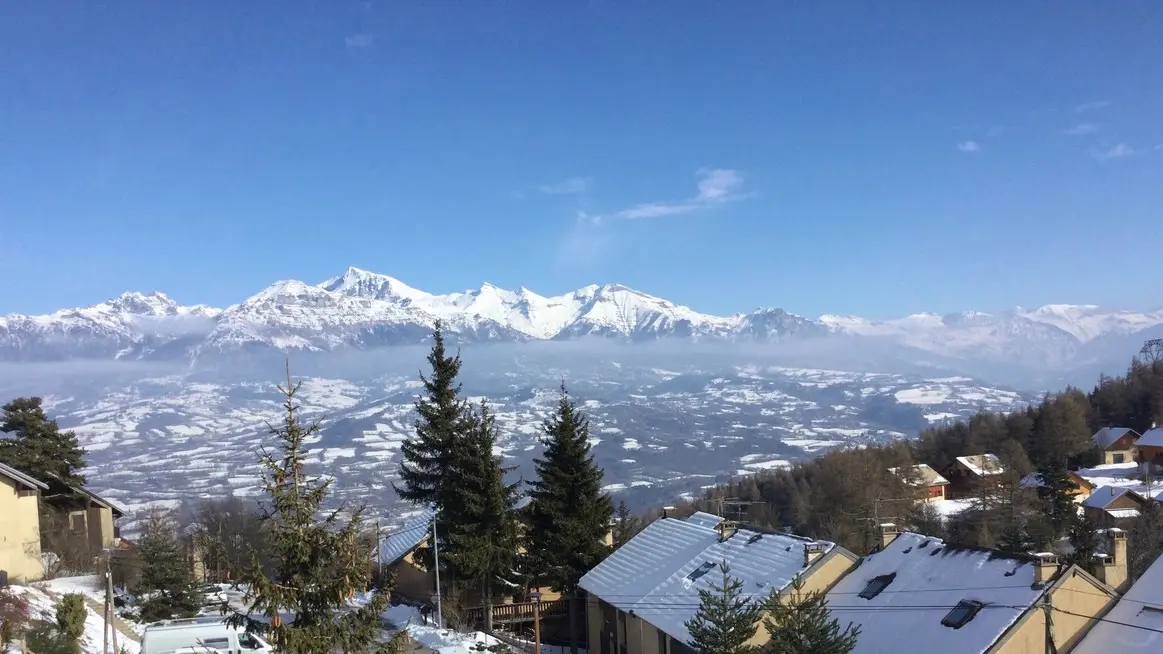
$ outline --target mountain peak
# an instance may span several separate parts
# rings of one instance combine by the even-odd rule
[[[410,303],[422,299],[430,298],[431,294],[416,289],[393,277],[350,266],[342,275],[327,280],[319,285],[324,290],[353,297]]]

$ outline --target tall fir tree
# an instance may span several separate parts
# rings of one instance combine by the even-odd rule
[[[333,479],[310,478],[303,467],[308,452],[303,445],[320,431],[320,422],[302,423],[296,397],[300,384],[292,383],[288,367],[286,386],[277,386],[284,397],[284,419],[278,426],[270,426],[270,433],[278,439],[280,449],[274,453],[264,449],[259,460],[263,468],[263,519],[275,568],[269,575],[258,553],[253,553],[251,564],[240,571],[239,581],[248,587],[244,596],[247,612],[232,611],[226,623],[253,632],[265,633],[275,647],[286,654],[398,652],[399,637],[381,643],[381,616],[388,606],[388,589],[373,589],[364,603],[354,609],[350,603],[356,592],[368,589],[372,578],[371,560],[374,544],[360,537],[366,527],[362,506],[344,516],[344,507],[324,509]]]
[[[1071,522],[1077,514],[1077,506],[1074,502],[1072,492],[1075,487],[1066,467],[1065,458],[1052,460],[1039,470],[1041,484],[1038,489],[1039,496],[1043,501],[1045,512],[1056,536],[1062,536],[1069,527]]]
[[[1086,514],[1075,516],[1070,522],[1067,532],[1072,551],[1066,559],[1066,563],[1077,565],[1081,568],[1093,572],[1095,561],[1099,546],[1099,539],[1098,528],[1094,521]]]
[[[766,654],[848,654],[855,648],[860,631],[859,626],[850,623],[847,627],[841,628],[839,619],[831,615],[825,595],[820,590],[804,594],[801,581],[797,576],[793,581],[791,592],[783,595],[774,592],[765,605],[767,616],[763,621],[771,640],[762,648]]]
[[[711,585],[709,589],[699,588],[699,608],[695,615],[685,623],[690,636],[689,646],[698,654],[750,654],[755,648],[748,644],[757,632],[758,624],[763,608],[763,602],[755,602],[743,593],[744,581],[731,577],[728,563],[724,561],[718,565],[722,576],[721,583]]]
[[[153,508],[147,515],[142,536],[136,543],[141,563],[141,570],[135,584],[136,594],[149,596],[141,605],[141,616],[146,622],[193,615],[199,608],[199,597],[187,564],[183,547],[178,537],[177,525],[171,513],[161,508]]]
[[[461,500],[457,505],[444,508],[447,525],[447,543],[442,551],[442,563],[447,562],[462,582],[475,584],[479,590],[485,609],[486,629],[492,630],[492,606],[497,587],[515,589],[519,533],[515,509],[518,499],[519,482],[506,483],[504,477],[512,468],[502,467],[500,458],[493,453],[497,435],[494,417],[483,400],[478,414],[468,417],[471,428],[468,437],[455,448],[457,477]]]
[[[640,518],[632,514],[624,500],[619,502],[617,507],[613,529],[613,548],[618,548],[625,544],[640,530],[641,520]]]
[[[37,479],[46,480],[57,478],[68,485],[81,486],[86,481],[81,469],[85,468],[84,451],[80,446],[74,431],[61,431],[56,421],[47,417],[42,406],[42,399],[38,397],[20,397],[2,406],[3,413],[0,417],[0,432],[11,434],[10,438],[0,440],[0,461]]]
[[[529,483],[531,500],[527,510],[529,525],[528,568],[539,583],[545,583],[569,600],[571,653],[577,654],[577,589],[580,578],[602,560],[610,552],[604,538],[609,532],[613,515],[612,501],[602,490],[603,470],[594,462],[589,441],[588,420],[570,398],[562,382],[557,412],[543,423],[543,455],[534,460],[537,478]]]

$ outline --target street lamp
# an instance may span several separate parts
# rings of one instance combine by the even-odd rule
[[[533,603],[534,633],[534,654],[540,654],[541,650],[540,623],[540,613],[541,593],[538,591],[532,591],[529,595]]]

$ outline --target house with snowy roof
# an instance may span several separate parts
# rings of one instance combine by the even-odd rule
[[[1163,466],[1163,427],[1158,427],[1152,424],[1152,428],[1142,434],[1142,436],[1136,441],[1137,459],[1140,463],[1146,463],[1156,466]]]
[[[1107,526],[1114,526],[1120,521],[1138,517],[1142,509],[1151,501],[1127,487],[1103,486],[1094,490],[1082,503],[1084,513],[1098,525]]]
[[[1073,654],[1156,654],[1163,651],[1163,557],[1157,559],[1129,589],[1113,608],[1105,615],[1100,623],[1095,625],[1072,652]]]
[[[1140,436],[1135,430],[1124,427],[1102,427],[1092,437],[1092,444],[1099,453],[1102,464],[1118,464],[1136,461],[1136,443]]]
[[[998,457],[990,452],[984,454],[956,457],[953,462],[942,471],[943,476],[948,479],[947,495],[951,498],[959,498],[973,495],[984,485],[997,485],[1001,483],[1005,469]]]
[[[687,519],[664,517],[650,524],[583,577],[579,585],[587,594],[586,613],[589,649],[594,654],[691,654],[686,623],[696,614],[700,591],[723,581],[718,566],[725,561],[733,578],[743,581],[743,593],[757,602],[775,593],[787,593],[794,579],[800,578],[804,592],[827,590],[855,564],[858,557],[836,544],[734,523],[706,513],[697,513]],[[751,644],[762,645],[768,637],[761,625]]]
[[[946,488],[950,481],[940,474],[930,466],[926,464],[918,464],[911,466],[887,469],[890,473],[899,478],[906,484],[918,489],[920,496],[917,500],[922,503],[946,500]]]
[[[386,537],[381,537],[376,557],[376,561],[386,573],[394,574],[393,594],[418,602],[430,602],[436,591],[435,575],[416,556],[418,550],[429,542],[435,513],[431,508],[423,508],[397,529],[389,532]]]
[[[936,538],[908,532],[899,533],[894,524],[882,525],[882,545],[878,550],[862,558],[858,566],[827,592],[828,606],[841,625],[854,624],[861,628],[853,654],[914,651],[953,652],[960,654],[1021,654],[1046,651],[1045,601],[1052,606],[1051,635],[1058,651],[1064,652],[1081,640],[1118,598],[1114,589],[1078,566],[1061,566],[1054,554],[1012,555],[985,549],[954,546]]]

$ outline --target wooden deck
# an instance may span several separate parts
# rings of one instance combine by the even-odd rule
[[[492,606],[493,624],[512,624],[533,621],[534,613],[534,602],[523,602],[521,603],[499,604]],[[545,601],[540,602],[540,614],[542,619],[568,615],[569,605],[568,600],[560,599],[559,600]],[[465,610],[463,616],[466,622],[470,624],[484,624],[484,607],[474,607]]]

